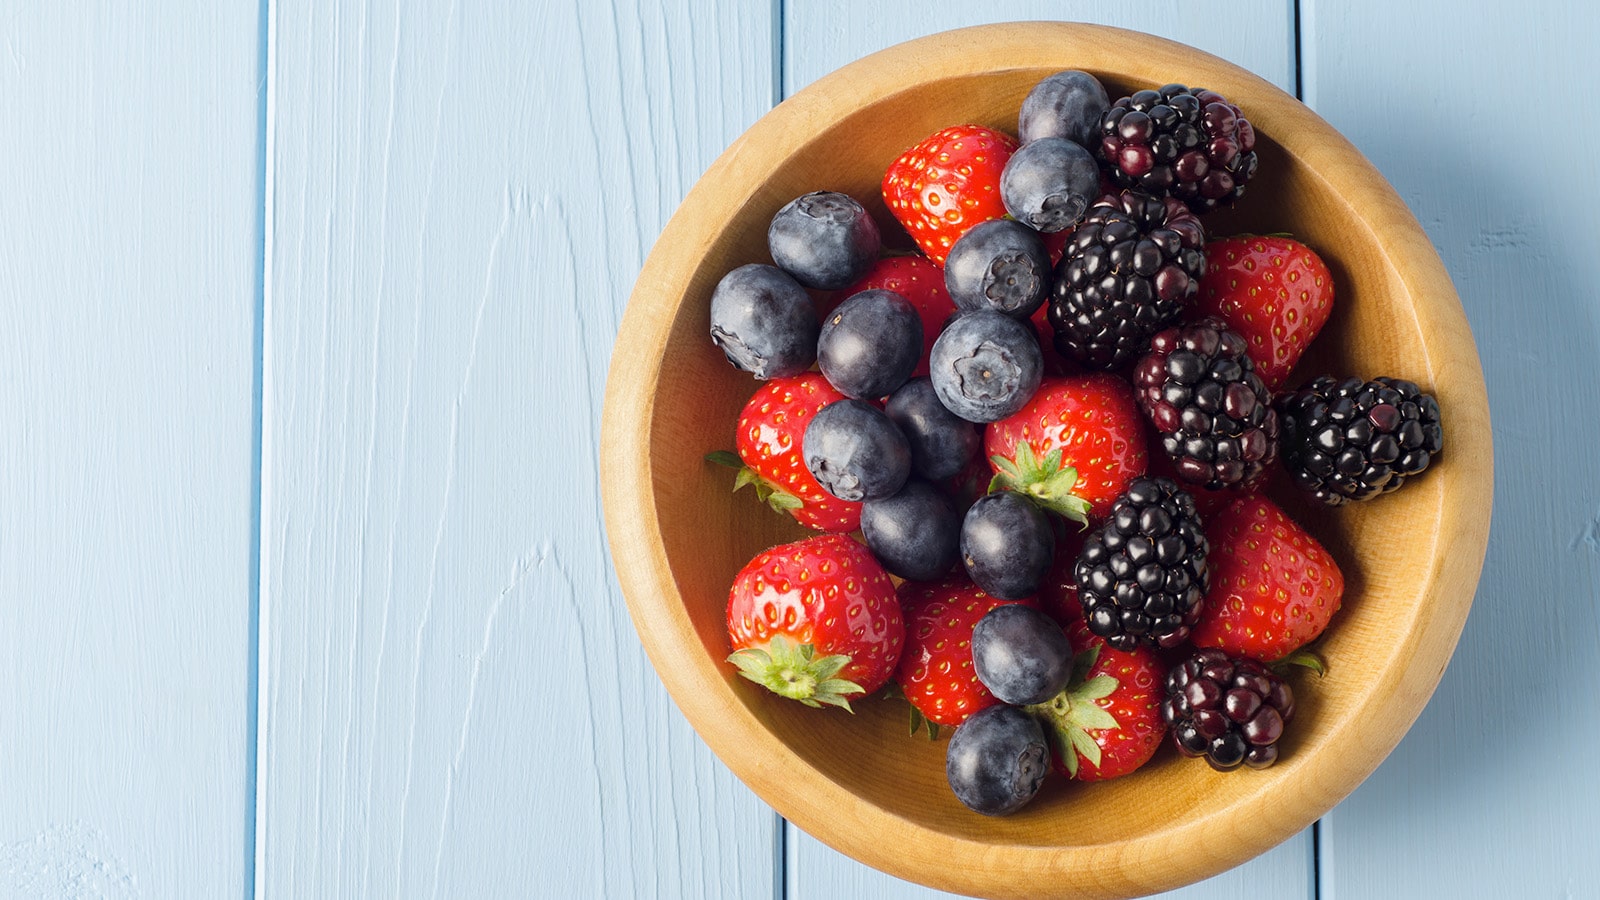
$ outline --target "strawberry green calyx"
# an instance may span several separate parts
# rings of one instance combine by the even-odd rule
[[[1292,667],[1309,669],[1320,677],[1326,676],[1326,663],[1318,653],[1308,647],[1303,647],[1292,652],[1268,667],[1280,675],[1286,675]]]
[[[866,693],[856,682],[836,677],[839,671],[851,661],[847,655],[816,656],[815,647],[810,643],[797,645],[780,635],[772,638],[766,649],[746,648],[732,653],[727,659],[738,668],[740,675],[782,696],[815,708],[825,705],[837,706],[854,713],[845,695]]]
[[[1018,441],[1014,461],[997,454],[989,458],[998,471],[990,482],[989,491],[1010,490],[1028,497],[1045,509],[1086,526],[1090,503],[1072,492],[1078,481],[1078,471],[1072,466],[1063,466],[1062,452],[1060,448],[1053,449],[1040,460],[1028,442]]]
[[[744,464],[737,454],[724,450],[708,452],[704,457],[707,461],[730,468],[736,469],[737,473],[732,490],[736,492],[748,485],[754,485],[758,498],[764,502],[775,511],[780,512],[801,508],[804,504],[800,498],[782,490],[769,482]]]
[[[1109,696],[1118,688],[1118,680],[1111,675],[1087,676],[1099,655],[1099,647],[1095,646],[1077,654],[1074,660],[1073,675],[1066,688],[1050,700],[1025,707],[1039,722],[1060,760],[1066,765],[1069,775],[1076,777],[1080,756],[1098,769],[1101,763],[1101,748],[1087,732],[1120,728],[1119,722],[1094,702]]]

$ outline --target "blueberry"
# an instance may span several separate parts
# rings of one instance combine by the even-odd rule
[[[1047,615],[1028,606],[1008,604],[996,607],[979,620],[972,634],[972,652],[975,673],[981,683],[1003,702],[1019,706],[1046,702],[1065,689],[1072,673],[1073,653],[1064,631]]]
[[[900,295],[890,291],[873,289],[860,292],[848,298],[831,313],[821,327],[817,348],[817,360],[823,374],[834,387],[847,396],[857,399],[875,399],[889,394],[905,382],[917,365],[922,353],[923,326],[916,309]]]
[[[711,337],[732,364],[760,379],[787,377],[806,371],[815,362],[820,324],[816,308],[807,292],[788,275],[773,266],[750,264],[733,270],[723,277],[714,290],[711,301]]]
[[[1041,232],[1059,232],[1076,225],[1099,195],[1100,174],[1097,162],[1091,153],[1082,146],[1067,139],[1051,137],[1039,139],[1022,147],[1008,160],[1002,173],[1000,189],[1002,200],[1008,212],[1020,223]]]
[[[887,571],[902,578],[917,581],[933,581],[948,573],[959,559],[959,540],[962,516],[955,503],[943,492],[927,481],[911,478],[896,494],[883,499],[866,501],[861,510],[861,528],[868,547]]]
[[[1015,707],[997,704],[973,714],[956,731],[949,742],[946,765],[947,779],[958,800],[975,812],[993,816],[1009,814],[1027,804],[1038,792],[1049,769],[1049,755],[1042,728],[1031,715]]]
[[[847,399],[833,402],[819,410],[804,432],[802,450],[808,469],[823,487],[835,496],[851,502],[886,498],[898,492],[910,474],[910,451],[904,437],[886,414],[873,405],[857,400]]]
[[[1019,115],[1019,138],[1024,145],[1045,137],[1067,138],[1085,147],[1098,142],[1101,119],[1109,107],[1109,98],[1103,85],[1095,77],[1080,71],[1065,71],[1050,76],[1037,84],[1023,101]]]
[[[1054,549],[1054,537],[1046,514],[1034,503],[1022,495],[1009,491],[1001,491],[981,498],[968,509],[963,522],[960,542],[962,559],[973,582],[989,594],[1002,599],[1018,599],[1035,594],[1051,565]]]
[[[930,377],[940,401],[954,414],[971,422],[986,423],[1005,418],[1023,407],[1038,387],[1042,376],[1042,355],[1032,326],[997,311],[986,310],[961,314],[947,326],[933,346],[930,359]]]
[[[982,435],[972,424],[950,412],[939,400],[929,377],[918,377],[908,381],[888,398],[886,413],[904,434],[910,447],[913,473],[928,479],[937,480],[953,477],[963,471],[981,449]]]
[[[1025,319],[1040,307],[1049,292],[1051,267],[1047,251],[1038,233],[1031,228],[1012,220],[996,219],[972,227],[955,242],[947,258],[945,272],[946,287],[956,306],[965,311],[991,309]]]
[[[774,216],[768,231],[769,251],[777,265],[807,287],[825,290],[840,289],[859,279],[874,264],[880,249],[880,234],[876,224],[861,204],[847,195],[838,192],[820,191],[806,194],[789,202]]]

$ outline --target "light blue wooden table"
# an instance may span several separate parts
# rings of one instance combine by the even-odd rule
[[[600,398],[619,315],[647,251],[685,192],[718,152],[783,96],[863,54],[934,30],[1009,19],[1080,18],[1152,31],[1216,52],[1299,94],[1374,159],[1424,223],[1455,279],[1480,346],[1494,414],[1497,464],[1492,541],[1474,610],[1436,696],[1388,762],[1318,825],[1248,865],[1171,896],[1187,899],[1600,898],[1600,780],[1594,758],[1600,743],[1600,432],[1597,156],[1600,16],[1593,4],[1252,0],[1240,3],[872,0],[454,0],[450,2],[8,2],[0,16],[0,897],[488,897],[919,898],[933,893],[863,868],[782,822],[717,762],[672,706],[634,636],[605,549],[597,486]]]

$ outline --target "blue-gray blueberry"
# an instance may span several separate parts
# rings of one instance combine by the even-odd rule
[[[1001,198],[1007,210],[1018,222],[1040,232],[1060,232],[1076,225],[1099,194],[1101,176],[1097,161],[1087,149],[1066,138],[1043,138],[1023,146],[1008,160],[1001,177]]]
[[[833,310],[821,327],[817,348],[817,361],[823,374],[833,386],[846,396],[857,399],[875,399],[888,395],[905,382],[917,365],[922,352],[923,328],[916,309],[899,294],[887,290],[871,289],[854,294]]]
[[[991,309],[1019,318],[1027,318],[1042,305],[1050,290],[1051,266],[1046,248],[1038,232],[1016,221],[997,218],[972,227],[955,242],[946,260],[945,283],[952,300],[961,311]]]
[[[973,714],[957,730],[948,744],[946,766],[947,781],[957,798],[970,809],[981,814],[995,816],[1012,813],[1028,803],[1038,792],[1049,769],[1049,753],[1041,726],[1031,715],[1013,706],[995,705]]]
[[[1067,638],[1061,627],[1045,613],[1023,604],[1009,604],[996,607],[979,620],[973,631],[972,646],[974,669],[979,681],[1003,702],[1020,706],[1046,702],[1061,692],[1070,680],[1074,656]]]
[[[1047,515],[1031,500],[1013,491],[1002,491],[983,496],[966,511],[961,532],[961,555],[967,571],[973,582],[989,594],[1002,599],[1019,599],[1035,594],[1051,566],[1054,550],[1054,536]]]
[[[800,374],[810,368],[816,359],[820,322],[816,308],[808,293],[792,278],[776,267],[758,264],[749,264],[732,270],[720,280],[713,293],[710,306],[710,333],[714,342],[733,365],[763,380]]]
[[[930,378],[923,376],[909,380],[889,397],[885,411],[905,435],[911,451],[913,473],[928,479],[939,480],[954,477],[964,470],[979,452],[982,444],[981,432],[971,423],[949,411],[939,399]]]
[[[958,562],[962,515],[950,497],[932,483],[911,477],[897,493],[886,498],[864,502],[861,512],[861,527],[867,546],[885,569],[896,576],[913,581],[934,581],[948,573]]]
[[[1065,138],[1090,148],[1099,141],[1100,122],[1110,104],[1105,87],[1093,76],[1080,71],[1064,71],[1050,76],[1039,82],[1024,99],[1019,112],[1019,139],[1024,145],[1045,137]]]
[[[828,191],[819,191],[803,195],[787,203],[771,220],[768,235],[769,250],[775,263],[805,286],[823,290],[838,290],[859,279],[876,260],[881,246],[880,235],[877,225],[861,204],[846,194]]]
[[[807,427],[802,440],[802,452],[808,469],[824,489],[841,499],[854,502],[881,499],[895,494],[904,484],[910,473],[910,452],[904,436],[882,410],[859,399],[837,400],[819,410]]]
[[[986,423],[1005,418],[1023,407],[1038,389],[1042,376],[1042,355],[1032,325],[999,312],[984,310],[959,315],[948,325],[935,342],[930,355],[930,378],[940,401],[954,414],[970,422]]]

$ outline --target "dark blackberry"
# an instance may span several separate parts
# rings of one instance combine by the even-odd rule
[[[1364,500],[1399,489],[1406,481],[1424,471],[1442,450],[1443,437],[1438,402],[1411,381],[1381,377],[1367,383],[1354,376],[1340,380],[1325,374],[1297,391],[1281,395],[1276,405],[1283,426],[1281,455],[1296,484],[1330,506]]]
[[[1276,456],[1280,419],[1271,404],[1270,393],[1254,370],[1247,340],[1216,319],[1209,319],[1168,329],[1152,338],[1150,350],[1140,361],[1134,374],[1139,403],[1160,433],[1162,446],[1183,480],[1214,490],[1246,484],[1257,477]]]
[[[1198,214],[1238,200],[1258,166],[1255,131],[1236,106],[1213,91],[1170,83],[1156,90],[1141,90],[1114,102],[1102,117],[1097,152],[1111,180],[1120,187],[1140,190],[1159,196],[1175,196]]]
[[[1199,282],[1205,271],[1204,230],[1197,218],[1178,200],[1164,201],[1135,191],[1100,197],[1073,232],[1057,265],[1049,313],[1058,351],[1091,369],[1112,369],[1133,361],[1145,350],[1149,336],[1177,319],[1197,292]]]
[[[1210,648],[1198,651],[1168,672],[1161,714],[1172,728],[1175,742],[1180,752],[1189,757],[1204,756],[1213,768],[1226,772],[1243,764],[1253,768],[1264,768],[1275,763],[1279,754],[1277,742],[1295,712],[1291,686],[1259,661],[1243,658],[1235,659],[1218,649]]]
[[[1142,643],[1169,649],[1184,643],[1200,615],[1203,598],[1208,587],[1207,541],[1192,497],[1170,479],[1143,477],[1134,480],[1113,505],[1107,522],[1088,536],[1073,572],[1088,628],[1118,650],[1130,650]]]

